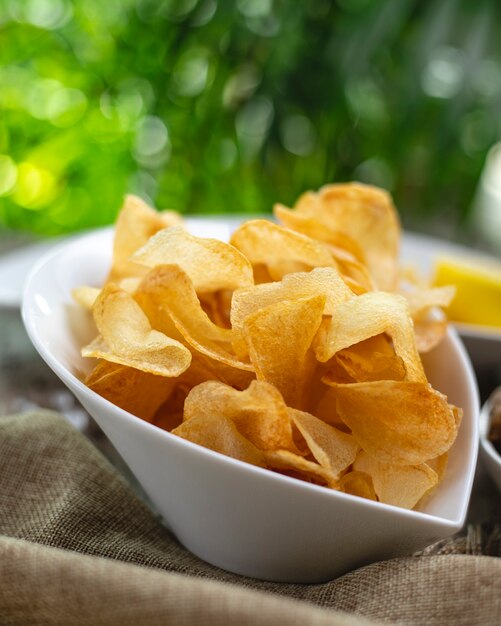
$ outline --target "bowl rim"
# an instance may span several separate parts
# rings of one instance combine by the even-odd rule
[[[196,452],[215,462],[246,470],[268,480],[281,481],[301,491],[317,493],[319,497],[358,503],[375,510],[429,523],[437,524],[453,532],[458,530],[464,525],[470,496],[466,499],[459,516],[448,518],[418,510],[411,510],[380,502],[373,501],[303,481],[256,466],[244,462],[186,440],[140,418],[117,406],[90,389],[52,353],[42,340],[29,309],[37,301],[33,292],[41,273],[56,259],[72,249],[77,245],[81,245],[88,239],[99,237],[110,237],[115,229],[112,225],[86,231],[79,236],[75,237],[56,246],[39,259],[31,269],[24,285],[21,312],[22,319],[30,340],[41,357],[72,392],[90,396],[94,402],[104,403],[129,423],[151,431],[174,444]],[[471,493],[478,453],[478,415],[479,399],[477,383],[469,357],[456,329],[450,325],[447,330],[447,337],[458,351],[462,363],[468,374],[473,410],[471,415],[473,435],[477,445],[473,444],[471,467],[466,469],[465,493]],[[203,223],[204,218],[196,217],[192,222]],[[212,222],[217,222],[217,218],[207,218]],[[234,224],[238,221],[230,219]]]
[[[498,453],[492,442],[489,440],[488,436],[491,420],[491,414],[492,404],[490,400],[487,400],[481,408],[479,416],[479,433],[480,445],[485,453],[495,464],[501,474],[501,454]]]

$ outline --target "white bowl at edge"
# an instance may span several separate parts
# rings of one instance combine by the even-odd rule
[[[483,406],[480,413],[480,420],[479,424],[480,434],[480,454],[483,462],[490,476],[496,485],[501,495],[501,456],[496,449],[493,444],[488,438],[490,426],[490,420],[491,404],[488,400]]]
[[[54,250],[33,268],[25,288],[22,312],[28,334],[42,357],[94,418],[124,459],[146,492],[167,526],[187,549],[210,563],[236,573],[265,580],[308,583],[326,581],[355,568],[375,561],[409,554],[459,530],[464,523],[472,485],[478,448],[478,394],[471,364],[456,332],[450,330],[442,343],[423,360],[431,383],[465,411],[457,439],[452,448],[446,477],[422,511],[410,511],[341,493],[252,466],[203,448],[160,429],[115,406],[87,388],[79,378],[84,366],[80,348],[88,333],[71,298],[71,289],[82,284],[99,285],[105,278],[111,258],[112,230],[104,229],[86,235]],[[216,223],[200,219],[187,222],[193,234],[227,237],[232,227],[230,222]]]

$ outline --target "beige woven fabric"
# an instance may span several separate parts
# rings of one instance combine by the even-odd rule
[[[467,535],[429,548],[422,555],[374,564],[322,585],[297,585],[263,582],[237,576],[206,564],[180,546],[102,455],[61,417],[48,411],[0,419],[0,624],[210,624],[233,625],[274,624],[315,624],[351,625],[378,624],[485,625],[501,623],[501,559],[478,554],[500,554],[499,528],[472,529]]]

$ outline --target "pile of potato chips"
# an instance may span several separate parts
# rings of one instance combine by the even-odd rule
[[[240,460],[338,491],[412,509],[435,488],[445,473],[448,451],[455,440],[462,413],[428,383],[419,354],[432,348],[442,339],[447,323],[439,308],[449,304],[455,292],[450,287],[428,288],[409,271],[398,266],[400,229],[397,213],[387,192],[357,183],[328,186],[301,196],[292,210],[277,204],[274,214],[281,225],[265,220],[251,220],[238,227],[228,243],[189,234],[177,213],[155,211],[135,197],[128,197],[117,221],[112,268],[103,288],[80,287],[73,296],[92,312],[99,335],[81,353],[99,360],[85,382],[90,388],[118,406],[185,439]]]

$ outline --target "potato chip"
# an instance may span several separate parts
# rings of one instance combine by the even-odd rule
[[[414,327],[417,351],[421,354],[429,352],[439,344],[443,338],[447,330],[447,319],[444,314],[433,311],[434,315],[414,322]]]
[[[146,270],[130,260],[131,255],[145,244],[152,235],[161,230],[182,222],[179,214],[171,211],[157,212],[136,196],[128,195],[118,216],[115,228],[115,233],[113,249],[113,260],[111,270],[107,280],[115,282],[125,277],[140,275]]]
[[[187,381],[198,379],[198,384],[207,380],[214,380],[222,382],[239,390],[246,389],[252,381],[256,379],[256,375],[254,371],[236,368],[221,361],[212,359],[209,357],[198,352],[194,352],[192,358],[192,362],[189,368],[183,376]]]
[[[254,284],[252,269],[249,260],[234,247],[219,240],[197,237],[188,233],[185,229],[179,226],[175,226],[159,232],[148,240],[146,244],[133,255],[133,261],[151,268],[161,265],[177,264],[189,276],[197,292],[203,293],[216,291],[222,289],[234,289]]]
[[[245,223],[236,230],[230,239],[230,243],[242,252],[253,265],[262,264],[266,266],[273,280],[280,280],[285,274],[307,270],[316,267],[338,267],[327,246],[310,238],[266,220],[252,220]]]
[[[265,467],[264,454],[239,433],[235,425],[231,419],[217,415],[199,415],[199,416],[184,422],[172,431],[173,434],[214,451],[250,464]]]
[[[303,406],[305,395],[315,368],[315,361],[310,349],[314,337],[320,325],[326,300],[324,295],[302,298],[292,301],[278,302],[262,309],[244,318],[243,331],[248,347],[250,360],[255,369],[257,378],[271,383],[280,391],[288,406],[299,408]]]
[[[325,390],[323,394],[320,393],[316,406],[312,407],[312,413],[324,422],[344,432],[349,432],[349,429],[340,416],[337,411],[336,404],[336,388],[324,386]]]
[[[223,328],[231,329],[230,313],[232,296],[234,292],[230,290],[218,290],[220,291],[203,294],[198,294],[201,306],[213,323]]]
[[[338,250],[343,258],[349,258],[357,261],[362,264],[365,264],[365,256],[362,249],[358,243],[342,232],[328,228],[325,224],[319,221],[315,216],[301,213],[296,210],[291,210],[283,205],[276,203],[273,208],[274,215],[285,227],[300,233],[318,241],[326,243],[332,248]]]
[[[425,382],[426,378],[416,345],[412,321],[405,298],[399,295],[382,292],[370,292],[351,299],[341,304],[332,320],[325,341],[315,341],[315,352],[319,361],[325,362],[332,358],[337,352],[381,333],[387,333],[392,339],[395,352],[403,361],[406,371],[406,379],[410,381]]]
[[[400,232],[398,216],[388,193],[381,189],[358,183],[328,185],[320,189],[316,198],[312,197],[304,198],[294,209],[303,215],[313,216],[331,230],[340,232],[357,242],[363,252],[369,270],[379,289],[393,291],[397,284],[397,262]]]
[[[290,416],[304,438],[313,456],[320,465],[334,476],[337,477],[353,463],[357,455],[359,446],[353,437],[323,422],[316,417],[306,412],[290,409]]]
[[[373,458],[368,453],[361,451],[354,464],[354,470],[369,474],[372,479],[375,491],[380,502],[408,509],[414,508],[418,502],[438,484],[438,476],[428,465],[424,464],[403,466],[382,462]]]
[[[426,461],[426,465],[427,465],[437,474],[439,483],[445,476],[446,471],[448,463],[449,453],[447,452],[437,457]]]
[[[147,317],[131,296],[110,282],[101,292],[93,307],[94,320],[101,336],[82,350],[82,356],[99,358],[135,368],[153,374],[170,377],[179,376],[189,367],[191,360],[191,352],[179,342],[158,331],[152,329]]]
[[[154,268],[144,277],[135,294],[136,299],[149,314],[148,316],[153,327],[162,329],[167,322],[158,318],[170,317],[176,328],[185,340],[191,347],[213,359],[221,361],[226,364],[239,369],[253,371],[252,365],[241,361],[234,355],[232,347],[233,333],[231,329],[222,328],[212,322],[202,308],[192,282],[184,271],[178,265],[162,265]]]
[[[340,303],[352,298],[353,294],[347,286],[336,269],[332,268],[316,268],[309,272],[287,274],[281,281],[262,284],[247,288],[238,289],[233,294],[231,305],[231,323],[234,335],[234,348],[238,354],[246,354],[247,350],[243,336],[243,322],[246,317],[267,306],[288,300],[290,301],[315,296],[324,295],[326,299],[323,315],[333,315]]]
[[[427,353],[440,343],[447,330],[447,320],[445,315],[438,307],[448,307],[453,299],[456,291],[454,287],[450,286],[445,287],[425,288],[417,288],[410,290],[402,291],[402,295],[406,298],[409,304],[410,312],[414,320],[414,326],[417,348],[419,353]]]
[[[377,501],[377,497],[372,480],[371,476],[365,472],[357,471],[350,471],[341,478],[339,485],[340,490],[348,494],[353,495],[375,501]]]
[[[361,291],[357,290],[357,293],[374,289],[373,281],[365,264],[365,259],[361,250],[357,243],[343,233],[331,230],[314,217],[300,214],[296,211],[292,211],[277,203],[274,207],[275,215],[286,227],[327,245],[333,257],[337,262],[340,272],[349,280],[350,285],[355,281],[360,285]]]
[[[218,415],[233,420],[239,432],[261,450],[285,449],[298,452],[293,442],[291,420],[285,402],[276,388],[266,382],[256,381],[251,382],[249,388],[243,391],[239,391],[219,382],[210,381],[201,384],[192,389],[186,400],[184,407],[184,420],[193,419],[200,415]]]
[[[267,466],[271,469],[277,470],[292,471],[304,480],[305,479],[315,483],[320,483],[332,488],[337,488],[338,484],[337,478],[329,471],[317,464],[287,450],[276,450],[272,451],[266,451],[264,455]]]
[[[336,365],[342,367],[352,380],[346,382],[366,382],[380,380],[404,380],[406,370],[402,359],[396,355],[390,341],[385,334],[380,334],[337,352],[333,359]],[[323,376],[324,382],[345,382],[339,379],[339,367],[333,368],[334,363],[331,362],[331,366]]]
[[[86,379],[85,384],[91,389],[117,406],[145,420],[150,421],[158,409],[170,396],[176,384],[176,379],[158,376],[125,366],[101,360]]]
[[[380,461],[397,465],[417,465],[440,455],[449,450],[456,437],[457,431],[455,415],[452,406],[448,404],[446,397],[435,390],[427,383],[417,383],[397,381],[376,381],[378,382],[357,383],[335,386],[336,408],[338,414],[351,430],[360,447]]]
[[[412,317],[419,319],[422,315],[427,313],[431,308],[436,307],[447,308],[455,297],[456,288],[452,286],[439,287],[415,289],[403,291],[402,294],[407,300],[409,304],[409,310]]]

